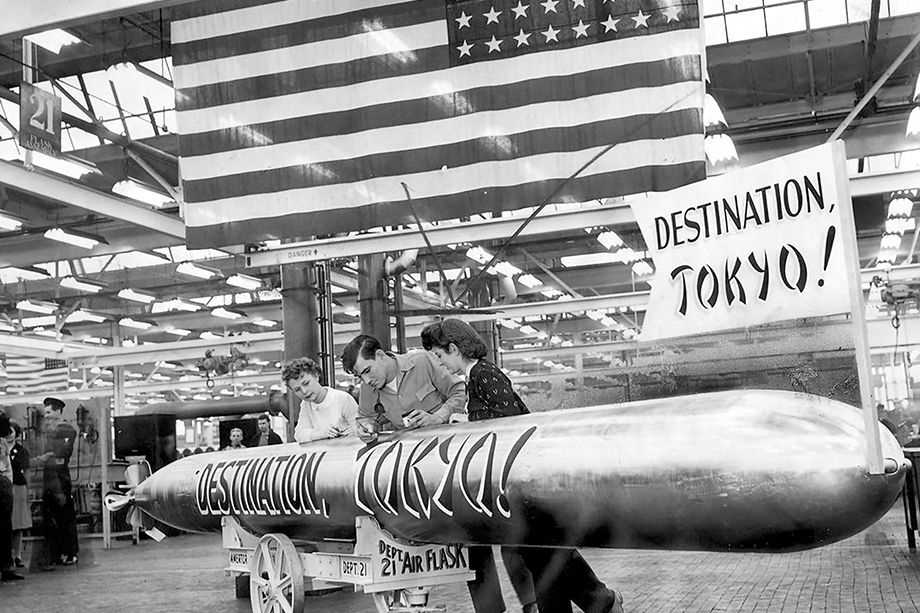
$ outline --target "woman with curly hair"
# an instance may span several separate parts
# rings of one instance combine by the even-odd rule
[[[537,606],[542,613],[572,613],[572,601],[586,613],[623,613],[621,594],[605,586],[577,550],[570,548],[502,547],[502,556],[519,596],[527,612],[526,587],[515,560],[522,559],[531,575]],[[469,421],[475,421],[530,413],[514,389],[509,378],[493,363],[486,359],[487,349],[478,332],[460,319],[446,319],[426,326],[421,333],[423,347],[437,356],[449,371],[467,376]],[[488,600],[496,598],[497,582],[488,578],[495,573],[490,548],[470,547],[471,568],[480,548],[489,550],[486,560],[479,560],[477,579],[468,586],[477,611],[504,610],[504,604],[489,610]],[[497,591],[497,601],[501,602],[501,594]]]
[[[303,357],[286,362],[282,368],[282,380],[295,394],[301,401],[299,414],[294,433],[295,440],[303,444],[315,440],[341,437],[355,434],[355,422],[358,411],[357,403],[349,393],[335,388],[322,385],[323,373],[318,364],[310,358]]]

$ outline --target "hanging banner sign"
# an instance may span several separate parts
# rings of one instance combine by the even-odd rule
[[[842,145],[830,144],[783,157],[652,197],[632,207],[656,269],[640,340],[650,340],[738,328],[796,318],[843,313],[850,310],[847,266],[842,244],[844,240],[856,241],[850,215],[842,210],[851,206],[846,180],[845,154]]]
[[[20,86],[20,113],[19,144],[25,148],[51,155],[55,155],[61,153],[61,99],[24,81]]]

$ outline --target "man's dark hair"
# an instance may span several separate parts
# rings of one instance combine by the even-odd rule
[[[429,324],[422,330],[421,335],[422,345],[426,351],[436,347],[446,351],[451,343],[456,345],[461,355],[468,360],[475,360],[485,357],[489,351],[478,332],[467,323],[458,319],[450,318],[437,323]]]
[[[304,374],[308,374],[313,376],[322,384],[324,384],[324,375],[320,366],[312,359],[305,357],[301,357],[285,362],[282,367],[281,378],[285,382],[299,378]]]
[[[21,427],[18,422],[14,420],[10,420],[10,425],[12,429],[17,437],[21,435],[22,432]]]
[[[51,397],[46,397],[43,401],[43,405],[51,408],[58,412],[62,412],[66,404],[61,400],[57,398]]]
[[[270,424],[270,417],[268,413],[263,413],[258,416],[257,421],[268,421]]]
[[[6,414],[0,413],[0,438],[4,438],[10,435],[11,429],[11,423],[10,419]]]
[[[355,337],[345,345],[341,355],[341,360],[344,370],[351,375],[356,375],[354,368],[356,362],[359,355],[363,358],[369,360],[374,359],[377,351],[382,349],[380,342],[374,337],[366,334],[362,334]]]

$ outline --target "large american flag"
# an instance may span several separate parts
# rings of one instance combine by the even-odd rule
[[[190,4],[187,15],[173,21],[172,42],[182,178],[188,239],[192,246],[213,246],[340,232],[414,221],[401,183],[407,184],[418,216],[427,221],[535,206],[607,145],[617,144],[556,194],[554,202],[575,202],[640,192],[667,190],[704,177],[702,60],[705,49],[697,0],[421,0],[398,3],[386,0],[211,0]]]
[[[6,375],[6,395],[37,394],[54,392],[66,390],[68,386],[69,368],[65,360],[13,355],[7,354],[4,360]]]

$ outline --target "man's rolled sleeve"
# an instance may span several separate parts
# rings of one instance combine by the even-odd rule
[[[463,380],[454,376],[444,367],[426,353],[424,357],[430,379],[436,388],[444,398],[443,404],[430,413],[440,418],[446,424],[453,413],[463,412],[466,402],[466,386]]]

